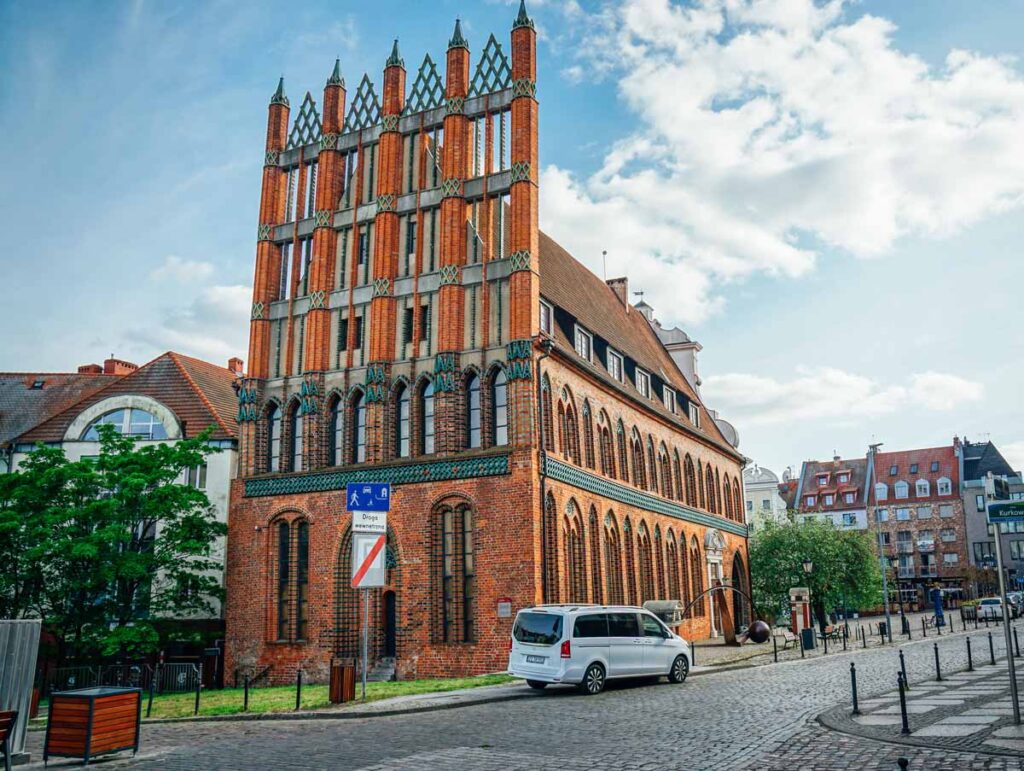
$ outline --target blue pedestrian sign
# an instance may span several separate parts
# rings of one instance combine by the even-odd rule
[[[347,483],[347,511],[386,512],[390,511],[390,483],[367,482],[369,483]]]

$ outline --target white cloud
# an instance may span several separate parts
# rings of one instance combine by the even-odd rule
[[[979,400],[984,392],[981,384],[948,374],[929,372],[911,375],[904,384],[884,384],[864,376],[829,367],[810,368],[798,367],[794,379],[785,381],[753,374],[735,373],[708,376],[702,388],[709,400],[738,422],[747,425],[767,425],[811,419],[829,423],[845,423],[856,419],[890,414],[899,410],[920,409],[932,411],[949,411],[965,403]]]
[[[204,281],[211,277],[213,273],[213,265],[208,262],[184,259],[174,255],[168,255],[160,266],[151,271],[150,278],[156,281],[163,281],[167,280],[182,283],[196,283]]]
[[[1012,442],[997,444],[998,449],[1013,469],[1018,471],[1024,468],[1024,439]]]
[[[186,306],[167,310],[158,326],[135,330],[131,336],[141,342],[161,350],[172,350],[220,363],[232,356],[245,358],[252,293],[251,287],[240,285],[213,285],[202,289],[196,298]]]
[[[761,272],[798,277],[812,269],[822,250],[837,249],[862,257],[886,255],[901,236],[946,237],[994,213],[1024,204],[1024,78],[1012,61],[953,49],[938,69],[894,47],[892,22],[875,16],[847,14],[846,0],[710,0],[691,8],[665,0],[632,0],[607,4],[585,18],[584,59],[565,69],[567,78],[617,76],[619,95],[639,120],[639,127],[608,151],[600,170],[584,179],[552,166],[542,176],[542,225],[594,268],[602,248],[609,250],[609,274],[625,271],[648,292],[663,321],[699,322],[720,307],[719,284]]]

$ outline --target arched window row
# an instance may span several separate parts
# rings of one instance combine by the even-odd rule
[[[383,450],[387,458],[404,458],[435,453],[437,445],[437,427],[435,423],[435,395],[433,379],[424,376],[414,386],[401,377],[393,387],[385,412],[389,426],[385,433]],[[462,446],[466,449],[507,445],[509,441],[509,414],[508,379],[503,367],[494,367],[485,376],[470,370],[463,384],[465,436]],[[367,399],[361,387],[357,387],[347,396],[334,392],[327,398],[325,431],[321,439],[327,467],[363,463],[367,458]],[[308,458],[301,401],[293,398],[285,407],[274,401],[269,402],[264,412],[261,430],[266,443],[261,468],[264,472],[299,471],[314,467]]]
[[[585,519],[580,505],[573,497],[560,505],[550,490],[546,500],[543,524],[543,555],[544,601],[551,603],[575,603],[642,604],[649,600],[675,599],[685,608],[706,589],[706,568],[700,536],[670,527],[663,532],[659,524],[652,526],[643,518],[620,517],[612,508],[601,515],[595,505],[589,505],[589,514]],[[688,611],[688,618],[704,618],[708,611],[708,599],[704,598]]]
[[[476,609],[475,552],[475,520],[472,506],[468,502],[460,501],[444,502],[435,509],[432,522],[434,532],[433,563],[435,602],[435,638],[440,642],[472,642],[476,641],[475,616]]]

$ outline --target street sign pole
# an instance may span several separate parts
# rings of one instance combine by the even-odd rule
[[[1014,723],[1019,726],[1021,722],[1020,710],[1011,635],[1011,623],[1005,584],[1001,544],[1001,533],[997,524],[995,536],[995,544],[1004,632],[1006,645],[1007,661],[1013,710]]]
[[[997,502],[992,500],[995,496],[995,489],[990,477],[986,485],[986,493],[990,499],[987,505],[987,521],[993,526],[1000,597],[1007,656],[1007,662],[1014,721],[1017,726],[1021,724],[1019,698],[1015,670],[1015,660],[1013,655],[1011,622],[1006,590],[1001,544],[1002,543],[1002,523],[1024,521],[1024,502],[1017,501],[1009,502]]]
[[[366,697],[367,669],[368,633],[369,595],[369,589],[363,589],[364,602],[363,625],[362,648],[362,699],[365,703]]]

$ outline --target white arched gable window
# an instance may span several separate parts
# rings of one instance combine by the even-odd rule
[[[942,477],[937,480],[937,495],[952,495],[952,488],[951,479],[944,477]]]
[[[901,480],[895,483],[894,488],[894,494],[897,499],[909,497],[909,486],[907,482]]]
[[[65,432],[64,441],[98,441],[98,426],[105,423],[113,425],[118,434],[133,436],[140,440],[173,440],[182,438],[180,423],[172,411],[161,403],[147,396],[127,394],[107,398],[91,406],[78,415]]]
[[[925,479],[918,479],[916,482],[916,497],[928,497],[930,494],[930,483]]]
[[[888,485],[884,483],[877,483],[875,486],[875,496],[877,501],[886,500],[888,497]]]

